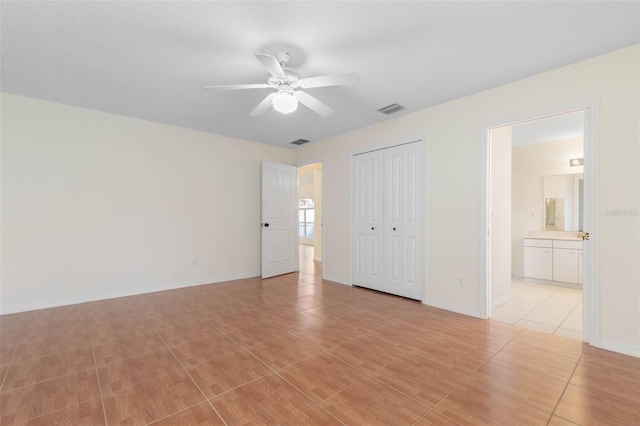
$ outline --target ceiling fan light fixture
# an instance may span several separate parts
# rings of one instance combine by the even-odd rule
[[[281,113],[286,114],[290,113],[296,110],[298,105],[298,101],[295,96],[290,92],[286,91],[282,91],[273,98],[272,103],[275,110]]]

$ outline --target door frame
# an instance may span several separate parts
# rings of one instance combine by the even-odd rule
[[[322,222],[321,231],[322,247],[322,251],[321,255],[322,259],[321,271],[322,277],[324,280],[325,272],[325,232],[324,232],[326,220],[325,214],[326,210],[325,205],[325,160],[323,156],[320,160],[308,160],[294,164],[296,168],[298,168],[318,163],[322,164],[322,189],[321,193],[322,201]],[[299,200],[300,193],[299,192],[299,182],[298,187],[297,199]],[[300,239],[298,235],[298,246],[300,243]],[[296,212],[299,206],[296,203]],[[314,249],[315,252],[315,246]]]
[[[481,125],[481,165],[480,169],[481,201],[481,252],[480,301],[479,312],[481,318],[489,318],[491,310],[491,263],[490,210],[491,204],[490,181],[490,129],[526,122],[537,119],[583,110],[585,118],[584,123],[584,219],[585,231],[590,233],[590,241],[583,246],[583,340],[593,346],[600,347],[599,271],[599,216],[598,179],[599,175],[598,164],[599,136],[599,101],[597,98],[587,102],[532,114],[522,114],[518,116],[499,119]]]

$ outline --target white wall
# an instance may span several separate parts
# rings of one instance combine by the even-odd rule
[[[200,132],[2,93],[2,274],[0,308],[5,313],[162,289],[260,275],[260,172],[262,159],[291,164],[292,154],[290,150]]]
[[[640,184],[639,161],[640,117],[640,45],[631,47],[407,115],[322,141],[307,144],[294,150],[294,161],[299,163],[323,157],[325,192],[325,278],[341,283],[349,283],[349,158],[353,152],[418,139],[425,139],[427,256],[425,260],[426,280],[425,303],[477,316],[481,314],[481,234],[483,230],[481,204],[481,157],[482,135],[487,125],[505,124],[586,105],[595,99],[599,99],[599,194],[600,202],[599,229],[588,230],[599,235],[600,324],[601,346],[618,351],[640,355],[640,228],[637,214],[639,206]],[[636,212],[625,216],[608,213],[615,210]],[[465,276],[465,287],[456,286],[458,275]]]
[[[530,231],[544,231],[543,190],[543,176],[583,173],[583,166],[569,167],[569,159],[583,157],[583,137],[554,141],[549,141],[537,144],[513,147],[512,158],[512,235],[511,243],[512,251],[512,274],[524,276],[524,258],[523,239],[528,236]]]
[[[491,305],[492,309],[511,299],[511,254],[512,176],[512,126],[504,126],[490,130],[490,222],[491,256],[490,276],[491,282]]]

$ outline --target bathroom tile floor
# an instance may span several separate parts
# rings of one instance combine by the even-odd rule
[[[582,340],[582,291],[578,289],[545,284],[526,282],[521,278],[516,277],[512,278],[512,299],[500,305],[492,310],[491,319],[538,331],[578,340]]]

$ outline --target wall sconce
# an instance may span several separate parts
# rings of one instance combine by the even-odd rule
[[[583,166],[584,164],[584,158],[575,158],[569,160],[569,166],[572,167],[579,166]]]

